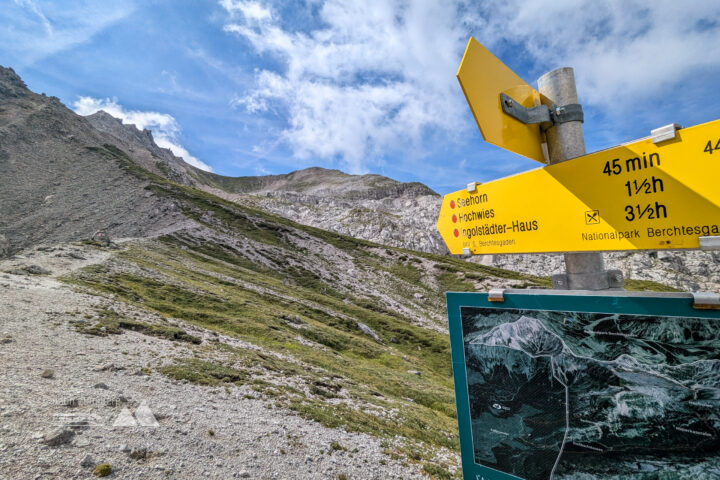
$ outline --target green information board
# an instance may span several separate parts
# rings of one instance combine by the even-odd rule
[[[693,309],[693,295],[617,292],[584,292],[533,290],[507,290],[503,302],[490,302],[486,293],[447,293],[447,299],[463,471],[465,480],[658,480],[669,479],[720,480],[720,311]]]

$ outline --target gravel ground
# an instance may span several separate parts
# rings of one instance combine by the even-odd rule
[[[256,393],[246,386],[206,387],[171,380],[147,367],[171,362],[174,357],[186,357],[201,349],[207,350],[207,341],[198,347],[131,332],[103,337],[83,335],[70,323],[96,314],[98,308],[128,309],[105,298],[78,293],[54,278],[86,265],[104,261],[110,254],[87,247],[65,245],[32,251],[0,263],[0,479],[95,478],[92,473],[98,464],[111,464],[111,478],[170,478],[355,479],[426,478],[415,465],[407,465],[384,454],[379,438],[327,428],[272,406],[270,401],[245,396]],[[206,338],[211,334],[177,322],[191,334]],[[147,316],[141,320],[154,323],[153,314],[136,311]]]

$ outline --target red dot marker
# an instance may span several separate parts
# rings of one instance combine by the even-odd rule
[[[450,205],[451,209],[454,209],[455,208],[455,204],[454,200],[451,200]]]
[[[454,232],[453,231],[455,237],[458,237],[459,236],[459,232],[458,229],[455,229]]]
[[[457,217],[458,216],[454,215],[452,217],[452,222],[455,223],[457,222]]]

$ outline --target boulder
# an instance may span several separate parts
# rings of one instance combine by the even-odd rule
[[[68,428],[62,428],[54,431],[44,436],[42,442],[46,445],[53,447],[57,447],[63,445],[69,444],[73,440],[75,433],[72,429]]]
[[[10,244],[6,237],[4,235],[0,234],[0,258],[5,257],[3,256],[8,256],[10,252]]]
[[[383,343],[381,339],[378,334],[369,327],[363,323],[359,322],[357,324],[359,330],[363,332],[366,335],[373,339],[379,343]]]

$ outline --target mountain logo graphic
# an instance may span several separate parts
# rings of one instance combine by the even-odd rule
[[[134,426],[153,427],[158,427],[159,425],[152,411],[149,407],[147,401],[143,399],[133,415],[127,407],[124,407],[113,423],[113,427],[130,427]]]

